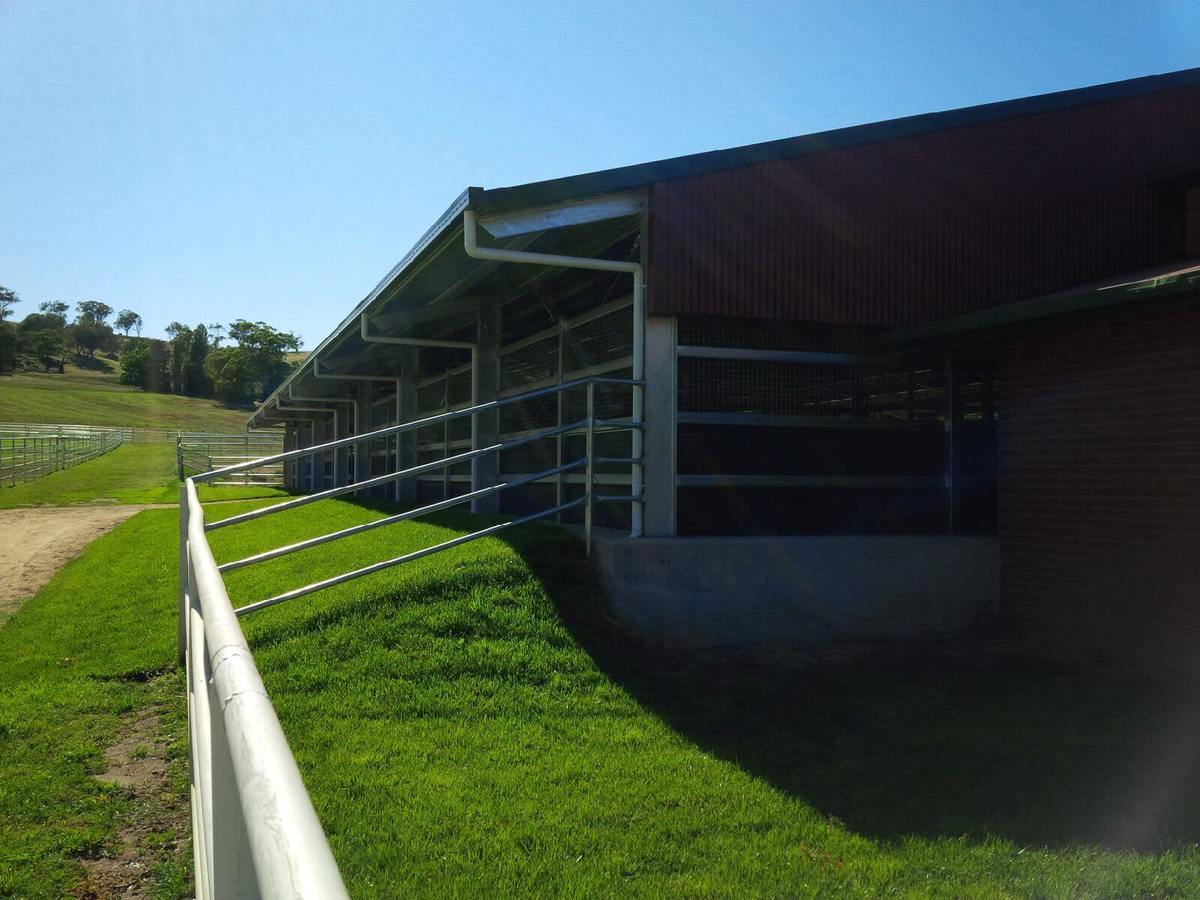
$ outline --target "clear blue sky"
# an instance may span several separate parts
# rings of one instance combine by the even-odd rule
[[[152,336],[173,319],[193,323],[258,317],[299,333],[313,347],[386,272],[466,185],[496,187],[911,114],[1027,95],[1200,65],[1200,4],[1194,0],[1072,2],[871,2],[715,3],[702,0],[510,3],[288,2],[69,2],[0,0],[0,282],[21,294],[20,317],[45,300],[97,299],[141,312]]]

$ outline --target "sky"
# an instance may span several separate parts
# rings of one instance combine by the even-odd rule
[[[190,324],[261,318],[316,345],[401,257],[466,186],[498,187],[885,119],[1200,66],[1200,4],[1194,0],[995,2],[896,0],[766,3],[693,0],[576,2],[232,2],[0,0],[0,283],[20,293],[19,318],[44,301],[96,299],[141,313],[151,337],[175,319]]]

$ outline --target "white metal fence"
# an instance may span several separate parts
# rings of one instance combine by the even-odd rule
[[[219,434],[192,432],[180,432],[176,439],[178,475],[181,481],[189,475],[200,474],[260,459],[280,452],[283,448],[283,434],[276,432],[249,432],[245,434]],[[282,486],[284,482],[283,463],[261,465],[258,469],[248,470],[224,479],[210,482],[219,485],[255,485]]]
[[[589,548],[594,503],[643,503],[639,492],[623,495],[594,494],[597,465],[627,466],[639,475],[630,482],[640,485],[640,456],[604,457],[595,453],[595,438],[599,433],[641,429],[641,420],[607,420],[597,416],[596,385],[624,385],[638,391],[642,383],[624,378],[589,377],[211,471],[187,478],[181,493],[179,631],[180,656],[187,668],[197,897],[241,896],[343,897],[346,891],[238,622],[239,617],[530,522],[581,507]],[[205,524],[195,483],[227,480],[245,472],[392,437],[460,418],[497,413],[501,408],[536,398],[570,394],[582,402],[582,418],[495,444],[452,453],[435,460],[293,498]],[[360,492],[505,451],[558,439],[567,434],[582,435],[582,454],[545,470],[506,480],[381,518],[220,564],[216,563],[205,534],[337,496]],[[222,573],[536,483],[554,484],[566,472],[584,473],[584,495],[461,535],[426,548],[374,563],[234,608],[227,593]]]
[[[102,455],[132,439],[132,430],[127,428],[77,425],[56,425],[13,423],[0,423],[0,487],[11,487],[78,464]]]

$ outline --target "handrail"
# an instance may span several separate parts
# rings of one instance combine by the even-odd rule
[[[286,555],[339,539],[443,510],[508,489],[530,484],[560,473],[579,468],[584,465],[584,460],[580,459],[554,468],[445,499],[381,519],[332,532],[223,564],[218,567],[222,573]]]
[[[269,463],[286,461],[411,431],[459,418],[490,411],[507,405],[557,393],[589,384],[613,384],[639,386],[645,383],[640,380],[598,376],[583,378],[518,395],[498,399],[462,409],[438,414],[409,422],[386,427],[359,435],[354,435],[308,447],[300,448],[237,465],[214,470],[195,477],[200,481],[206,481],[223,474],[233,474]]]
[[[331,488],[251,511],[219,520],[206,526],[207,530],[213,530],[248,521],[347,493],[355,492],[374,486],[458,464],[489,453],[512,449],[566,432],[583,424],[582,419],[581,422],[555,428],[516,440],[468,451],[418,465],[407,469],[372,477],[359,482]]]
[[[622,463],[640,467],[639,455],[596,457],[595,437],[600,429],[638,432],[642,424],[596,418],[597,384],[641,385],[637,380],[594,376],[322,444],[268,456],[186,478],[181,493],[180,572],[180,652],[187,671],[196,893],[201,898],[240,896],[346,897],[345,887],[238,621],[242,616],[478,540],[530,522],[582,506],[585,542],[590,553],[593,512],[595,502],[642,502],[635,482],[629,494],[594,495],[595,463]],[[586,418],[361,480],[206,523],[197,493],[197,484],[416,429],[579,387],[586,387]],[[209,545],[207,532],[349,493],[555,437],[581,430],[585,436],[584,456],[564,463],[560,447],[556,466],[437,501],[217,565]],[[234,608],[222,574],[548,479],[584,468],[584,495],[529,514],[516,516],[399,556],[374,562]],[[211,449],[201,455],[212,465]]]
[[[182,610],[186,615],[186,650],[192,759],[192,796],[195,833],[197,895],[205,899],[244,896],[316,898],[348,897],[337,867],[247,643],[204,534],[203,514],[193,479],[186,480],[180,513],[186,525],[181,562]]]

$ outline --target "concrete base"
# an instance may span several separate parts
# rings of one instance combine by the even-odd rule
[[[684,538],[631,538],[597,530],[592,554],[614,616],[627,627],[643,635],[695,647],[724,647],[783,642],[804,650],[842,643],[884,643],[945,636],[966,631],[979,614],[997,610],[999,599],[999,548],[992,536],[863,536]]]

